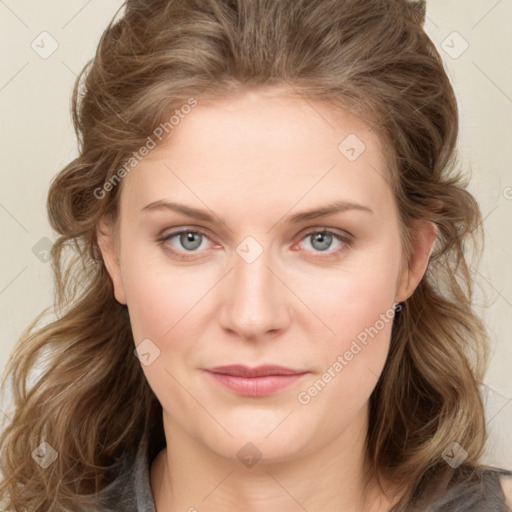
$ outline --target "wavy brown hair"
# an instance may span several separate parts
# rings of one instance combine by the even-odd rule
[[[423,280],[395,317],[388,360],[371,398],[366,460],[371,474],[399,482],[405,492],[400,504],[407,510],[454,484],[477,476],[487,435],[479,387],[487,365],[487,339],[485,329],[472,308],[472,269],[468,247],[480,247],[482,218],[476,200],[465,189],[467,181],[458,169],[456,154],[458,119],[456,99],[438,52],[421,25],[424,12],[403,0],[129,0],[105,30],[93,59],[81,72],[74,89],[72,110],[80,154],[57,175],[49,190],[48,211],[52,228],[59,234],[51,252],[55,279],[55,318],[45,323],[40,315],[16,344],[2,386],[10,378],[13,407],[1,435],[1,470],[0,495],[14,511],[93,510],[95,495],[116,477],[124,459],[135,454],[141,438],[148,436],[152,456],[165,446],[161,406],[148,384],[136,356],[127,310],[114,299],[112,284],[99,251],[95,228],[103,215],[116,216],[120,187],[97,194],[162,122],[191,98],[226,97],[247,89],[284,85],[306,100],[328,102],[358,116],[373,128],[387,147],[389,175],[399,209],[405,255],[409,254],[416,220],[429,220],[438,226],[438,239]],[[44,470],[30,456],[44,440],[58,452],[58,458]],[[441,457],[454,440],[468,453],[464,464],[453,470]]]

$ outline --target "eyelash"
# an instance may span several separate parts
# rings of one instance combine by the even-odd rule
[[[345,236],[325,228],[316,228],[305,233],[299,241],[301,241],[314,234],[327,234],[331,235],[344,245],[331,252],[326,249],[327,257],[320,259],[325,259],[334,257],[341,253],[346,247],[351,247],[354,242],[350,236]],[[204,231],[200,229],[182,228],[159,238],[156,240],[159,246],[162,246],[171,239],[183,233],[189,233],[198,234],[209,239],[208,234]],[[179,251],[166,247],[166,249],[179,259],[185,261],[190,260],[195,258],[193,250],[189,256]]]

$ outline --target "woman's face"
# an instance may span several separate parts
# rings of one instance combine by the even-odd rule
[[[401,271],[402,251],[397,211],[392,191],[383,176],[388,173],[377,135],[360,121],[322,105],[259,93],[198,105],[172,130],[172,137],[148,155],[123,181],[120,203],[117,256],[104,245],[103,254],[114,283],[116,298],[128,306],[134,338],[146,377],[162,405],[167,431],[185,432],[200,445],[224,457],[233,458],[248,451],[265,460],[282,460],[311,452],[337,439],[347,428],[363,425],[368,401],[383,368],[389,349],[394,303],[408,298],[421,277],[430,247],[426,247],[417,271]],[[294,375],[267,368],[260,377],[223,367],[234,365],[254,368],[270,365],[288,368]]]

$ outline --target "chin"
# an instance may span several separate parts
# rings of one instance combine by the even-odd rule
[[[260,424],[238,421],[238,425],[223,424],[233,437],[221,429],[216,429],[214,437],[211,430],[207,438],[203,438],[203,442],[211,451],[224,458],[236,461],[251,467],[255,460],[260,464],[273,464],[292,460],[302,454],[306,454],[307,450],[314,451],[315,445],[313,432],[310,433],[295,422],[291,421],[291,417],[283,420],[287,415],[282,415],[279,422],[267,423],[259,411]]]

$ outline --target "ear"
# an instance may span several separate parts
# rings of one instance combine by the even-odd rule
[[[395,302],[401,302],[409,298],[418,286],[426,271],[431,254],[437,237],[438,227],[435,223],[428,221],[418,221],[411,235],[411,240],[412,244],[409,262],[405,262],[400,274],[397,287]]]
[[[105,266],[113,284],[115,298],[120,303],[126,305],[125,293],[121,277],[120,263],[118,255],[115,231],[113,221],[103,216],[98,223],[96,230],[96,235]]]

